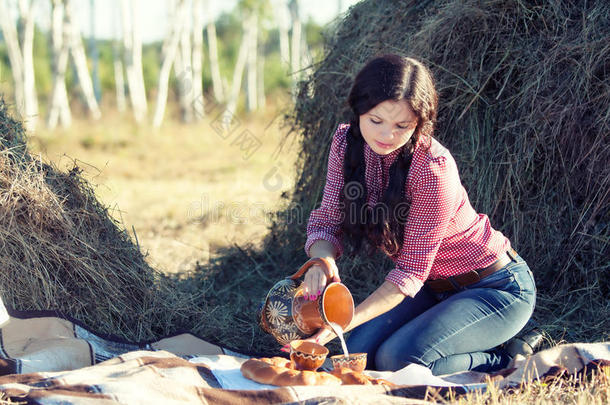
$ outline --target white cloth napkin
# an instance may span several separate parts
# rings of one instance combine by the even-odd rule
[[[273,389],[277,388],[276,386],[261,384],[248,379],[243,376],[240,370],[241,365],[247,358],[238,357],[229,355],[210,355],[206,356],[201,356],[190,359],[189,361],[196,364],[203,364],[209,367],[223,389],[245,389],[254,390]]]

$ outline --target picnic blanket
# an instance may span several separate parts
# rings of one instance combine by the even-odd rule
[[[428,403],[425,398],[442,396],[450,389],[458,395],[474,389],[485,389],[490,377],[502,388],[513,386],[538,378],[547,378],[563,374],[581,373],[593,367],[608,367],[610,363],[610,342],[586,344],[566,344],[543,351],[527,358],[516,357],[510,367],[494,375],[472,372],[458,373],[446,376],[433,376],[427,368],[412,364],[396,372],[367,372],[397,383],[396,387],[378,386],[312,386],[276,387],[262,385],[246,379],[240,374],[239,367],[248,356],[207,342],[191,334],[185,333],[172,336],[153,342],[135,343],[93,333],[74,320],[51,312],[20,312],[0,307],[0,322],[4,321],[0,333],[0,398],[28,404],[75,404],[90,405],[113,404],[196,404],[219,403],[233,404],[254,402],[263,404],[299,402],[417,404]]]

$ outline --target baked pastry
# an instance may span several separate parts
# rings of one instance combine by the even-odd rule
[[[390,386],[394,386],[394,384],[386,380],[370,377],[363,373],[355,371],[345,367],[339,367],[341,368],[336,368],[329,373],[341,379],[343,385],[378,385],[382,384]]]
[[[394,384],[382,379],[376,379],[368,376],[363,373],[357,372],[347,368],[338,368],[329,373],[320,371],[296,370],[290,360],[280,357],[249,359],[243,363],[240,369],[243,375],[247,378],[263,384],[282,386],[309,385],[348,385],[352,384],[363,385],[375,385],[382,384],[393,386]]]
[[[281,357],[250,359],[243,363],[240,369],[243,375],[247,378],[260,383],[265,384],[280,386],[309,385],[341,385],[341,379],[326,372],[318,372],[305,370],[301,371],[294,369],[290,361]]]

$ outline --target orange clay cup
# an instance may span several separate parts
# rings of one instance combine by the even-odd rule
[[[319,344],[308,341],[300,340],[295,340],[290,343],[290,358],[297,370],[305,370],[316,371],[324,362],[329,352],[327,348]]]
[[[343,355],[335,355],[330,357],[332,364],[334,369],[347,368],[355,371],[360,372],[364,371],[366,367],[367,357],[367,353],[352,353],[347,356]]]

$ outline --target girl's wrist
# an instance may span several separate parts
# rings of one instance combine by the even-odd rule
[[[325,240],[321,239],[316,241],[315,241],[309,250],[310,257],[318,257],[328,259],[332,259],[334,262],[335,253],[335,249],[333,245],[329,242]]]
[[[334,256],[333,255],[329,253],[330,254],[323,254],[313,255],[312,258],[321,258],[330,261],[334,262],[335,260]]]

